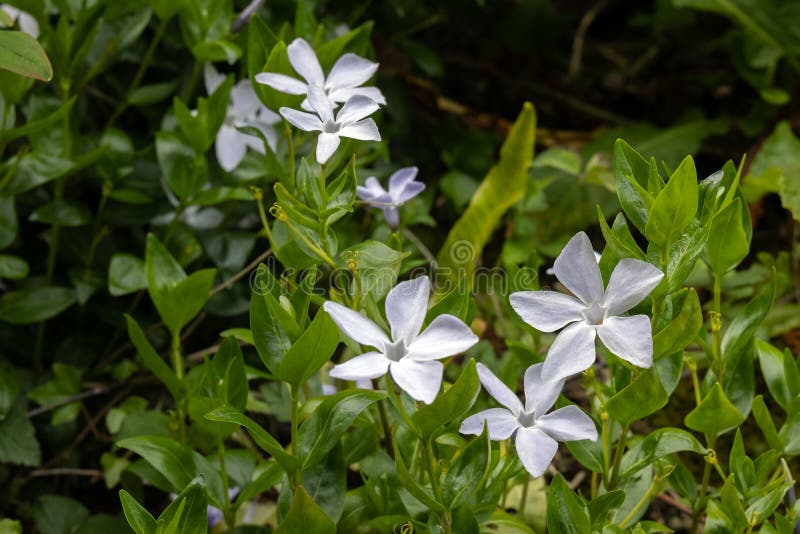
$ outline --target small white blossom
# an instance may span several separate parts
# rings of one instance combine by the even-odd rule
[[[564,380],[548,381],[542,379],[543,364],[535,364],[526,370],[524,377],[525,404],[523,405],[515,394],[485,366],[479,363],[477,367],[480,380],[484,387],[504,408],[491,408],[473,415],[464,420],[460,428],[460,433],[479,435],[487,425],[490,440],[504,440],[514,436],[516,452],[526,469],[533,477],[539,477],[544,473],[555,455],[559,442],[582,440],[596,440],[598,436],[594,422],[577,406],[571,405],[547,413],[555,402],[564,384]]]
[[[0,8],[14,21],[15,21],[20,30],[38,39],[40,32],[40,28],[38,22],[35,17],[26,12],[7,4],[0,4]]]
[[[360,95],[352,96],[335,115],[331,104],[323,90],[315,86],[310,86],[308,97],[315,114],[303,112],[286,107],[280,108],[280,112],[286,120],[299,129],[310,132],[319,131],[316,150],[316,159],[320,164],[324,164],[336,150],[340,143],[340,137],[346,137],[361,140],[380,141],[381,137],[376,124],[373,119],[367,117],[379,109],[378,104],[368,97]]]
[[[418,172],[417,167],[405,167],[392,174],[389,180],[389,190],[385,190],[374,176],[366,179],[365,186],[357,186],[357,194],[359,198],[367,203],[381,208],[388,224],[395,231],[399,225],[399,216],[398,207],[419,194],[425,189],[425,184],[415,180]]]
[[[566,326],[557,336],[549,349],[543,368],[543,376],[548,380],[560,379],[588,369],[596,359],[595,336],[615,355],[639,367],[651,367],[653,359],[653,343],[650,319],[646,315],[620,316],[644,299],[661,281],[663,273],[653,265],[636,259],[623,259],[615,266],[606,289],[588,236],[580,231],[569,242],[555,261],[554,271],[558,280],[576,296],[552,291],[528,291],[513,293],[510,297],[511,305],[524,321],[541,331],[552,332]]]
[[[270,147],[274,152],[277,140],[277,134],[273,126],[281,120],[279,115],[265,107],[258,98],[249,80],[241,80],[232,87],[225,120],[217,134],[215,146],[217,158],[220,165],[227,173],[236,168],[244,157],[248,146],[260,154],[266,153],[261,138],[243,133],[236,127],[254,127],[262,132]],[[207,93],[211,94],[225,80],[225,76],[217,72],[211,63],[206,63],[204,70],[204,77]]]
[[[308,42],[301,38],[297,38],[287,48],[288,59],[294,70],[304,78],[306,82],[278,73],[259,73],[254,79],[259,83],[264,84],[282,92],[293,95],[308,95],[311,86],[321,88],[333,105],[345,102],[355,95],[366,96],[381,106],[386,104],[384,96],[377,87],[364,87],[360,86],[377,72],[378,64],[351,53],[346,53],[337,60],[326,78],[316,54]],[[313,111],[313,106],[307,98],[300,106],[307,111]]]
[[[387,295],[385,306],[387,319],[391,329],[391,338],[372,321],[355,311],[331,301],[326,302],[323,307],[345,334],[361,344],[373,347],[377,350],[362,354],[334,367],[330,372],[331,377],[353,381],[377,378],[389,373],[397,385],[415,399],[430,404],[435,398],[441,386],[443,367],[442,363],[436,360],[460,353],[477,343],[478,338],[463,321],[451,315],[445,314],[437,316],[424,331],[420,332],[426,314],[430,290],[430,280],[425,276],[397,284]]]

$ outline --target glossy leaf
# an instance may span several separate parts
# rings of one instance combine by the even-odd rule
[[[28,324],[46,320],[63,312],[75,303],[77,299],[74,289],[63,287],[49,287],[45,286],[6,292],[0,298],[0,320],[13,324]]]
[[[333,534],[336,530],[335,524],[312,498],[302,486],[298,486],[295,490],[288,513],[275,531],[276,534]]]
[[[464,368],[455,383],[442,394],[438,395],[432,404],[421,406],[412,416],[413,421],[423,436],[430,436],[452,421],[459,421],[469,412],[478,396],[481,388],[479,379],[477,374],[475,360],[470,360]]]
[[[0,69],[4,69],[20,75],[48,82],[53,76],[53,68],[44,50],[35,38],[22,31],[1,31],[0,36]]]
[[[329,360],[338,345],[340,336],[338,328],[329,315],[320,309],[307,329],[283,356],[275,373],[278,378],[290,384],[291,388],[298,389],[309,378],[321,368],[323,364]]]
[[[716,436],[735,428],[744,421],[744,417],[739,411],[726,397],[720,385],[716,383],[702,400],[700,404],[685,417],[684,422],[687,427],[710,436]]]
[[[465,447],[461,451],[453,464],[449,467],[443,483],[442,496],[445,505],[450,509],[456,508],[466,501],[472,493],[481,488],[480,484],[490,466],[489,462],[491,455],[491,447],[488,437],[488,433],[485,428],[483,433],[475,438]]]
[[[677,238],[693,219],[697,211],[698,205],[698,191],[697,174],[692,157],[686,157],[672,175],[663,189],[654,200],[650,210],[644,232],[650,241],[662,247],[666,247],[675,242]]]
[[[561,475],[557,474],[551,482],[548,488],[547,517],[547,527],[549,532],[555,532],[567,534],[583,534],[591,531],[591,520],[586,506],[581,499],[569,487]]]
[[[611,397],[606,403],[605,408],[612,417],[624,425],[628,425],[632,422],[647,416],[663,407],[668,402],[668,396],[662,385],[657,373],[652,368],[641,373],[635,381]]]

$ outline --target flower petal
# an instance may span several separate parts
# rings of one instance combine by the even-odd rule
[[[257,121],[245,121],[242,125],[257,128],[264,136],[271,150],[274,151],[277,144],[277,133],[274,127],[265,123]],[[246,142],[248,146],[261,154],[265,154],[265,149],[262,141],[258,136],[245,135]]]
[[[334,378],[353,381],[373,379],[385,375],[387,372],[391,361],[382,354],[378,352],[372,351],[356,356],[351,359],[336,365],[331,370],[329,375]]]
[[[583,232],[579,232],[568,242],[555,261],[554,266],[554,271],[558,280],[568,288],[571,292],[585,303],[600,302],[603,297],[603,282],[598,264],[595,259],[595,254],[588,236]]]
[[[40,32],[40,28],[37,19],[28,13],[20,10],[16,21],[20,30],[32,36],[33,38],[38,39]]]
[[[543,431],[551,437],[558,441],[597,440],[598,434],[595,424],[592,419],[577,406],[571,405],[554,411],[546,415],[537,418],[536,423],[536,427]]]
[[[378,180],[374,176],[367,178],[364,186],[357,186],[357,196],[361,199],[368,202],[372,201],[381,203],[385,203],[391,200],[387,191],[383,189]]]
[[[361,314],[332,301],[325,301],[323,308],[346,335],[356,341],[365,345],[371,346],[382,350],[390,340],[383,330],[370,320]]]
[[[570,295],[552,291],[542,290],[540,291],[524,291],[511,294],[509,300],[512,307],[524,321],[540,331],[551,332],[559,329],[572,322],[582,320],[581,312],[587,307],[581,302]]]
[[[384,206],[382,210],[388,226],[393,230],[396,230],[399,226],[399,211],[397,207],[393,206]]]
[[[216,136],[215,148],[217,159],[220,165],[226,172],[230,172],[237,167],[245,155],[247,148],[246,136],[231,126],[226,125],[222,125]]]
[[[292,95],[303,95],[307,93],[308,84],[294,78],[283,74],[266,72],[257,74],[255,77],[256,82],[269,86],[281,92]]]
[[[430,283],[427,276],[423,276],[399,283],[387,295],[385,304],[386,316],[391,329],[391,339],[396,342],[402,339],[405,343],[406,347],[410,346],[419,334],[426,315],[428,302],[430,294]]]
[[[336,121],[338,124],[345,125],[356,122],[370,115],[379,109],[379,105],[371,99],[360,95],[356,95],[347,100],[337,114]]]
[[[231,104],[231,112],[235,117],[249,119],[254,117],[259,110],[263,106],[257,96],[249,80],[241,80],[231,90],[230,98]]]
[[[372,141],[380,141],[381,139],[377,126],[373,119],[369,118],[342,127],[338,132],[340,136],[361,140]]]
[[[664,275],[660,270],[651,264],[637,259],[626,258],[621,260],[613,270],[605,294],[603,305],[607,308],[607,315],[618,315],[628,310],[640,302],[651,293],[660,282]]]
[[[597,333],[604,345],[613,353],[619,357],[641,368],[648,368],[652,366],[653,360],[653,340],[650,319],[645,314],[628,317],[610,317],[604,320],[602,325],[597,327]]]
[[[491,408],[475,414],[465,419],[460,426],[459,432],[465,434],[480,435],[483,431],[484,425],[488,425],[489,438],[492,440],[504,440],[509,438],[517,429],[522,428],[516,416],[508,410],[504,408]]]
[[[325,92],[322,88],[311,85],[308,88],[308,101],[312,108],[318,115],[322,123],[333,122],[333,107]]]
[[[329,98],[335,102],[345,102],[354,95],[361,95],[369,98],[380,105],[386,105],[386,100],[379,88],[370,86],[372,87],[362,87],[338,89],[334,89],[329,92]]]
[[[291,124],[304,131],[321,131],[323,126],[321,120],[316,115],[299,111],[286,107],[281,107],[279,110],[280,114]]]
[[[408,183],[398,192],[393,192],[392,200],[394,204],[401,205],[418,195],[425,189],[425,184],[414,181],[409,183]]]
[[[301,38],[297,38],[286,48],[290,63],[296,72],[302,76],[308,83],[322,87],[325,81],[323,72],[315,52],[308,42]]]
[[[401,191],[406,185],[414,180],[418,173],[418,168],[415,166],[398,169],[390,176],[389,183],[389,192]]]
[[[418,361],[405,357],[391,364],[389,370],[392,377],[399,387],[416,400],[429,404],[436,398],[441,386],[443,367],[442,363],[437,361]]]
[[[517,431],[515,441],[515,446],[517,454],[526,470],[534,477],[542,476],[547,469],[556,453],[558,446],[557,442],[542,431],[536,428],[522,428]]]
[[[270,109],[263,106],[259,108],[257,114],[256,121],[269,125],[275,125],[281,121],[281,116],[277,113]]]
[[[584,371],[590,367],[596,358],[595,345],[595,330],[581,321],[570,325],[557,335],[547,354],[542,370],[542,379],[547,380],[557,380],[564,379],[574,374]]]
[[[203,76],[204,74],[204,82],[207,94],[209,95],[215,91],[217,87],[225,81],[225,76],[217,71],[211,62],[206,62],[204,65]]]
[[[361,85],[374,75],[378,68],[378,63],[373,62],[352,53],[346,53],[338,59],[332,68],[325,82],[325,89],[329,91],[342,88],[351,88]]]
[[[464,322],[454,316],[447,314],[443,314],[436,317],[428,326],[407,348],[408,357],[418,360],[432,360],[454,355],[465,351],[477,343],[479,339]]]
[[[544,364],[540,363],[531,366],[526,370],[524,376],[525,406],[526,412],[534,412],[537,417],[546,413],[553,405],[557,399],[564,385],[564,380],[558,380],[550,381],[542,379],[542,369]]]
[[[479,377],[481,383],[490,395],[509,410],[516,418],[523,410],[523,406],[516,394],[503,383],[489,368],[478,362],[477,369]]]
[[[340,143],[339,135],[322,132],[318,137],[316,151],[316,158],[319,163],[323,164],[331,157],[338,147]]]

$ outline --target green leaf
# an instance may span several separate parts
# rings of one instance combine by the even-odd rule
[[[90,515],[88,509],[77,500],[59,495],[46,494],[39,496],[33,507],[32,514],[38,531],[42,534],[70,534],[74,532],[80,532],[83,525]]]
[[[267,267],[262,264],[258,267],[254,281],[250,303],[250,324],[254,342],[259,356],[267,369],[273,372],[277,372],[285,353],[289,350],[292,344],[290,335],[298,329],[296,322],[280,304],[277,297],[271,291],[279,292],[277,280],[272,276]]]
[[[597,530],[601,530],[603,526],[608,520],[609,513],[619,508],[623,503],[625,499],[625,492],[621,490],[614,490],[607,493],[600,495],[588,503],[588,511],[591,518],[592,528]]]
[[[58,287],[38,287],[7,292],[0,297],[0,320],[13,324],[30,324],[46,320],[59,314],[74,304],[78,300],[75,292],[72,288]]]
[[[374,403],[386,397],[386,393],[377,391],[355,390],[346,390],[327,397],[302,424],[298,430],[296,453],[301,460],[302,469],[307,469],[321,460],[338,442],[341,436],[364,410]]]
[[[581,499],[569,487],[561,475],[557,474],[551,482],[548,488],[547,515],[547,528],[549,532],[568,534],[584,534],[592,531],[590,517],[586,506]]]
[[[19,378],[13,366],[3,360],[0,360],[0,422],[4,420],[13,407],[19,394],[20,389]]]
[[[91,222],[92,216],[89,210],[84,205],[74,202],[60,200],[56,200],[41,207],[34,211],[29,218],[30,221],[70,227],[82,226]]]
[[[29,266],[25,260],[16,256],[0,254],[0,279],[4,278],[14,280],[23,279],[27,277],[29,270]]]
[[[44,50],[35,38],[21,31],[1,31],[0,36],[0,69],[4,69],[20,75],[44,81],[50,81],[53,76],[52,66]]]
[[[121,253],[117,253],[112,256],[109,264],[108,283],[108,289],[110,294],[115,297],[125,295],[143,289],[147,288],[147,281],[145,263],[142,259],[130,254]]]
[[[460,421],[471,409],[481,390],[480,382],[477,374],[475,360],[470,360],[464,368],[455,383],[442,394],[438,395],[432,404],[421,406],[412,416],[412,420],[420,431],[423,436],[431,436],[438,430],[442,430],[450,421]]]
[[[0,519],[0,534],[23,534],[21,521],[19,521],[7,518],[2,518],[4,519]]]
[[[703,399],[700,404],[685,417],[684,422],[687,427],[710,436],[717,436],[737,427],[744,421],[744,417],[739,411],[726,397],[719,383],[715,383],[709,392]]]
[[[185,200],[191,198],[201,190],[206,181],[208,172],[206,161],[203,153],[197,154],[191,146],[185,143],[181,137],[172,132],[161,131],[156,134],[156,153],[160,170],[170,188],[180,199]]]
[[[355,260],[362,281],[361,292],[363,296],[370,294],[377,300],[385,296],[396,284],[402,262],[410,253],[396,250],[378,241],[368,240],[340,252],[336,262],[340,268],[347,269],[348,260]]]
[[[614,146],[614,170],[616,190],[621,206],[630,220],[640,232],[644,232],[648,217],[648,212],[653,199],[641,194],[642,184],[646,184],[650,168],[648,162],[632,147],[622,139],[617,139]]]
[[[800,182],[797,178],[800,174],[800,140],[795,135],[789,122],[783,120],[775,128],[771,135],[765,141],[753,160],[750,171],[753,175],[751,179],[759,176],[760,180],[751,180],[755,182],[766,180],[769,176],[778,178],[778,190],[783,206],[791,212],[795,220],[800,221]]]
[[[437,265],[453,282],[464,276],[471,278],[475,263],[504,213],[523,196],[533,155],[535,139],[536,117],[534,107],[529,103],[525,103],[506,140],[500,150],[500,161],[491,168],[476,192],[467,208],[452,228],[444,244],[437,255]]]
[[[676,428],[661,428],[650,433],[630,449],[622,458],[621,467],[622,476],[626,477],[650,465],[659,458],[676,452],[689,451],[704,455],[708,453],[707,449],[701,445],[695,437],[687,431]]]
[[[451,510],[466,502],[470,495],[481,489],[480,483],[486,475],[490,465],[489,461],[491,457],[491,446],[488,436],[488,432],[485,428],[483,433],[471,441],[467,446],[462,449],[456,459],[447,470],[442,490],[442,498],[446,507]]]
[[[30,136],[51,127],[54,124],[63,120],[71,110],[78,96],[73,96],[67,100],[53,112],[44,117],[28,121],[23,125],[5,131],[0,133],[0,138],[6,143],[25,136]]]
[[[36,437],[34,428],[27,416],[24,399],[20,397],[12,408],[0,422],[0,463],[13,464],[27,466],[38,466],[41,462],[41,454],[39,444]]]
[[[658,359],[663,356],[681,351],[693,341],[703,326],[703,318],[700,303],[696,291],[692,288],[680,290],[685,294],[681,304],[681,308],[667,326],[662,329],[653,337],[654,359]],[[672,294],[673,302],[680,295]]]
[[[693,159],[688,155],[681,163],[672,175],[666,185],[654,200],[650,210],[644,232],[646,237],[652,242],[662,247],[669,247],[690,223],[696,214],[698,206],[698,191],[697,174]]]
[[[3,249],[12,243],[16,237],[18,230],[17,214],[15,208],[15,196],[4,196],[0,195],[0,249]]]
[[[216,409],[205,415],[206,419],[215,421],[235,423],[246,428],[253,439],[259,447],[274,457],[277,462],[282,465],[287,472],[292,472],[298,467],[298,462],[296,458],[287,453],[281,445],[267,432],[257,423],[245,415],[227,405]]]
[[[733,445],[729,459],[729,469],[731,474],[735,475],[737,484],[743,493],[755,486],[756,482],[755,466],[753,462],[746,454],[741,433],[741,429],[737,429]]]
[[[124,490],[120,490],[119,495],[124,514],[129,525],[136,534],[156,534],[156,519],[140,504],[136,500],[131,494]]]
[[[613,229],[609,227],[599,205],[597,207],[598,219],[600,224],[601,230],[607,245],[619,259],[630,258],[635,258],[644,261],[646,260],[645,256],[631,234],[624,217],[621,213],[618,213],[613,223]]]
[[[713,272],[718,278],[735,266],[746,257],[749,251],[749,241],[742,220],[742,201],[737,197],[713,218],[706,246],[706,254]]]
[[[181,492],[159,516],[159,523],[164,522],[170,525],[174,525],[175,534],[204,532],[208,529],[207,500],[207,490],[204,475],[197,475]]]
[[[54,363],[52,368],[53,372],[53,378],[47,382],[38,386],[28,393],[28,397],[43,406],[60,402],[71,397],[79,392],[81,388],[81,371],[70,365],[59,363]],[[60,407],[53,412],[51,423],[55,425],[73,421],[79,415],[80,403],[72,402]]]
[[[653,413],[667,404],[668,396],[662,385],[657,373],[654,369],[648,369],[640,374],[636,380],[607,400],[605,408],[612,417],[624,425],[628,425],[635,421]]]
[[[768,389],[775,400],[784,410],[788,412],[791,401],[800,394],[800,371],[790,351],[782,352],[767,342],[757,338],[755,344],[761,369]]]
[[[175,400],[180,399],[183,395],[183,384],[176,376],[174,372],[164,361],[151,345],[143,331],[134,318],[129,315],[125,314],[126,323],[129,337],[136,348],[139,355],[146,368],[150,370],[167,388]]]
[[[760,394],[754,398],[752,406],[753,416],[762,432],[770,448],[778,452],[783,451],[784,445],[779,435],[769,410]]]
[[[127,449],[140,455],[172,485],[175,492],[180,491],[187,486],[199,475],[203,475],[207,481],[209,497],[211,504],[219,508],[224,507],[223,488],[220,476],[215,467],[205,458],[185,445],[167,437],[143,435],[124,439],[116,443],[118,447]]]
[[[328,361],[338,345],[340,336],[338,328],[329,315],[320,309],[311,323],[306,330],[284,355],[275,374],[280,379],[290,384],[293,389],[297,390],[309,378],[321,368],[324,363]]]
[[[444,513],[446,509],[443,504],[439,502],[432,496],[430,491],[421,485],[411,474],[406,466],[396,440],[394,440],[394,450],[395,466],[398,478],[408,492],[432,511],[439,513]]]
[[[302,486],[298,486],[295,490],[289,510],[286,516],[276,529],[274,534],[334,534],[337,527],[320,506],[316,503]]]

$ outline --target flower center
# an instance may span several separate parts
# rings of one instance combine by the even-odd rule
[[[390,344],[387,344],[384,348],[384,353],[387,358],[392,361],[398,361],[404,357],[406,353],[406,349],[404,341],[402,339]]]
[[[602,325],[605,317],[606,312],[606,308],[602,306],[597,303],[591,303],[582,313],[583,316],[587,323],[591,325]]]
[[[534,410],[529,412],[521,412],[518,417],[518,421],[522,426],[527,428],[534,426],[536,418]]]
[[[328,120],[323,126],[323,132],[326,133],[333,134],[337,133],[340,129],[340,125],[338,125],[335,121],[331,120]]]

